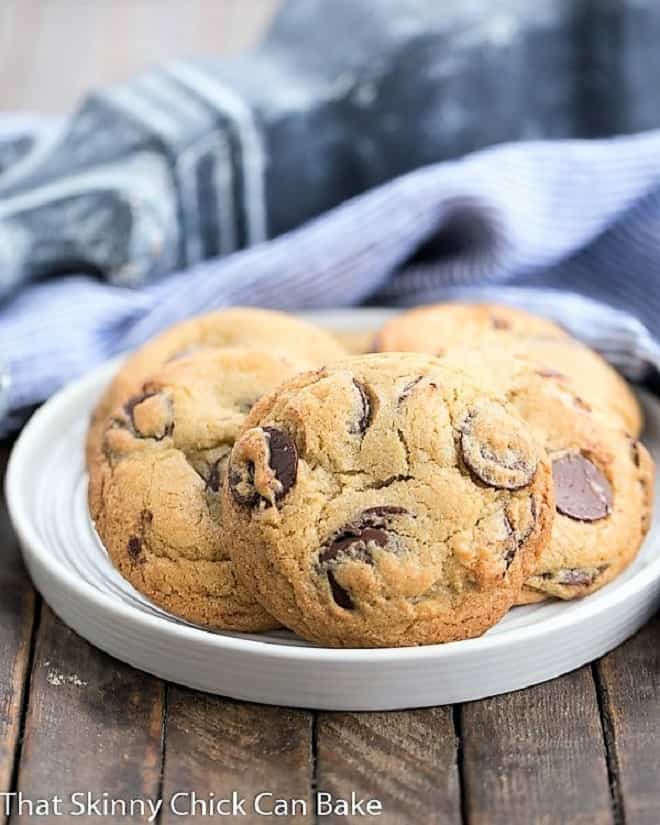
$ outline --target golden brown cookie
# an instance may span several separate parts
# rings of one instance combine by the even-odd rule
[[[223,347],[247,347],[270,352],[288,359],[300,369],[309,369],[344,356],[347,352],[330,334],[313,325],[285,313],[257,308],[233,308],[210,313],[175,325],[148,342],[125,361],[99,401],[93,415],[87,441],[87,455],[88,463],[94,459],[105,424],[105,420],[114,408],[136,393],[147,378],[168,361],[199,349]]]
[[[362,330],[343,330],[333,332],[334,336],[346,351],[349,355],[365,354],[375,351],[375,338],[373,330],[366,331]]]
[[[513,409],[477,387],[462,373],[445,367],[435,358],[411,353],[359,356],[292,379],[255,406],[232,450],[223,497],[230,550],[239,578],[271,614],[305,638],[332,646],[363,647],[428,644],[477,636],[497,622],[519,596],[522,583],[549,537],[553,508],[549,462]]]
[[[506,358],[497,353],[455,349],[442,360],[455,369],[465,369],[482,385],[502,394],[515,408],[547,451],[553,466],[553,480],[557,510],[549,544],[541,553],[535,571],[526,581],[519,603],[538,601],[551,596],[566,599],[581,597],[599,589],[616,577],[635,557],[650,525],[654,476],[653,462],[644,446],[626,433],[621,425],[610,414],[586,405],[562,374],[537,366],[532,359],[521,356]]]
[[[237,349],[207,349],[184,356],[164,366],[140,387],[140,392],[115,410],[103,434],[101,455],[90,467],[89,504],[96,528],[115,566],[131,584],[161,607],[192,622],[216,628],[251,631],[266,629],[277,624],[236,581],[224,537],[220,491],[230,450],[248,411],[258,398],[296,372],[288,361],[268,352]]]
[[[438,304],[412,310],[394,318],[377,334],[377,349],[381,351],[420,351],[443,355],[455,347],[476,347],[486,353],[499,351],[508,356],[525,355],[534,359],[540,367],[559,373],[564,381],[572,386],[586,404],[594,404],[611,412],[633,436],[639,436],[643,427],[641,408],[626,382],[601,356],[568,335],[554,323],[514,308],[491,304]]]
[[[524,348],[512,347],[513,351],[522,352],[537,363],[539,367],[554,375],[557,380],[565,384],[580,398],[586,406],[593,405],[610,414],[614,424],[616,420],[632,437],[638,437],[643,429],[643,415],[639,402],[623,377],[598,354],[573,338],[557,339],[540,336],[530,336],[525,342]]]
[[[568,335],[562,328],[550,321],[515,308],[496,304],[478,304],[442,303],[415,308],[394,317],[381,328],[375,339],[375,349],[382,352],[415,351],[441,355],[454,346],[481,346],[485,341],[492,347],[501,339],[508,344],[512,338],[525,338],[532,335],[563,339]]]

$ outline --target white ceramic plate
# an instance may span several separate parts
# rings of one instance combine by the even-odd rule
[[[36,413],[17,442],[9,466],[6,484],[10,513],[24,550],[24,557],[36,587],[59,616],[84,638],[121,660],[166,679],[209,692],[264,703],[323,709],[366,710],[420,707],[471,700],[516,689],[553,678],[602,655],[630,636],[654,613],[660,599],[660,532],[656,522],[639,556],[623,575],[593,596],[571,603],[554,602],[515,609],[482,638],[419,648],[368,650],[338,650],[315,647],[284,631],[261,635],[210,632],[181,622],[149,603],[116,573],[95,534],[87,511],[83,443],[89,412],[114,369],[112,363],[63,389]],[[333,328],[376,328],[388,314],[378,309],[318,314],[314,319]],[[645,439],[658,463],[660,459],[660,402],[647,395],[642,396],[648,423]]]

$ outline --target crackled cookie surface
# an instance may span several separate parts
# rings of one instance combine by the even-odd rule
[[[621,427],[636,438],[643,430],[643,415],[640,405],[625,379],[598,354],[575,339],[569,338],[560,340],[541,336],[532,336],[526,341],[523,349],[514,348],[514,352],[520,352],[536,362],[540,367],[553,374],[555,379],[563,383],[588,406],[592,405],[601,408],[604,412],[609,413],[614,425],[620,422]]]
[[[328,333],[315,326],[285,313],[257,308],[233,308],[203,315],[173,326],[148,342],[126,360],[101,398],[93,414],[87,441],[88,462],[93,460],[100,443],[108,415],[129,397],[138,393],[143,382],[154,372],[169,361],[201,349],[225,347],[244,347],[271,352],[288,360],[299,369],[310,369],[341,357],[347,353],[342,345]]]
[[[415,351],[428,352],[442,356],[456,347],[475,347],[486,353],[498,351],[509,357],[524,355],[535,360],[540,367],[555,372],[588,404],[599,406],[612,413],[633,436],[638,436],[643,428],[641,408],[627,383],[602,357],[570,336],[554,323],[517,309],[491,304],[440,304],[412,310],[392,319],[377,335],[376,348],[381,351]]]
[[[532,359],[523,356],[504,358],[499,354],[472,350],[454,350],[443,359],[450,367],[467,369],[481,384],[503,394],[515,408],[547,451],[552,464],[556,511],[550,542],[541,552],[535,571],[526,581],[520,599],[521,603],[538,601],[550,596],[567,599],[584,596],[602,587],[618,575],[635,557],[650,525],[654,477],[653,462],[643,444],[631,437],[611,415],[588,406],[559,372],[537,366]]]
[[[125,578],[158,605],[190,621],[218,628],[259,631],[277,624],[236,580],[223,533],[220,492],[230,451],[238,431],[255,400],[295,373],[288,361],[266,352],[236,349],[201,350],[171,362],[140,386],[140,390],[115,410],[104,431],[100,456],[90,467],[89,503],[97,530],[114,563]]]
[[[254,407],[232,451],[223,494],[225,523],[238,576],[270,613],[304,637],[328,645],[349,647],[411,645],[448,641],[479,635],[500,619],[518,597],[523,579],[532,569],[549,532],[553,508],[549,464],[525,425],[510,407],[474,386],[463,373],[443,367],[436,358],[415,354],[362,355],[294,378]]]

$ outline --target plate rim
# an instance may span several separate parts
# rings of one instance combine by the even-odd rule
[[[395,664],[436,658],[450,660],[508,648],[510,644],[530,642],[593,619],[650,588],[660,576],[660,553],[605,597],[584,599],[577,604],[573,603],[571,612],[561,612],[540,621],[496,634],[432,645],[378,648],[330,648],[318,646],[295,646],[219,633],[191,625],[174,622],[141,610],[97,589],[83,578],[60,567],[33,525],[25,505],[21,500],[22,480],[32,447],[51,420],[79,394],[83,394],[109,376],[122,357],[109,360],[59,390],[33,414],[14,444],[7,467],[4,486],[9,516],[18,537],[27,566],[38,563],[61,587],[96,610],[102,609],[109,616],[173,636],[179,640],[205,644],[216,650],[225,649],[260,658],[287,659],[310,663],[377,664],[385,662]],[[304,312],[299,315],[321,322],[324,317],[364,318],[361,309]],[[639,393],[646,404],[657,409],[660,419],[660,400],[649,392],[638,388]],[[393,311],[370,308],[366,312],[374,318]]]

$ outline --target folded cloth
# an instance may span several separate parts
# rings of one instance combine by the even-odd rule
[[[624,79],[625,55],[604,50],[601,42],[631,43],[629,32],[655,31],[660,13],[632,0],[615,14],[598,3],[524,3],[519,0],[501,0],[496,4],[423,0],[283,0],[264,40],[254,51],[232,58],[179,59],[147,70],[119,84],[94,90],[58,128],[32,140],[24,135],[0,147],[0,298],[28,281],[72,271],[97,274],[115,285],[144,286],[167,273],[274,238],[356,195],[417,168],[499,143],[538,136],[589,137],[659,125],[651,113],[656,96],[653,68]],[[567,52],[576,55],[579,66],[598,66],[597,78],[586,82]],[[586,11],[593,36],[585,37]]]
[[[39,402],[69,380],[110,357],[138,345],[168,325],[201,312],[234,304],[271,306],[289,310],[370,304],[403,305],[455,298],[493,299],[514,303],[551,316],[604,353],[633,379],[642,379],[660,365],[660,347],[645,325],[657,331],[660,313],[660,132],[649,132],[635,136],[596,141],[527,142],[497,146],[454,161],[432,165],[400,177],[351,200],[298,229],[244,251],[168,275],[140,290],[105,283],[90,276],[72,275],[29,286],[0,306],[0,356],[7,361],[11,380],[7,404],[15,411]]]

